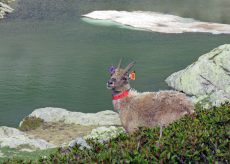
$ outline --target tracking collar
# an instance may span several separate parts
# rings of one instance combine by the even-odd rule
[[[112,96],[112,99],[115,100],[121,99],[128,96],[129,94],[129,90],[127,90],[125,91],[120,93]]]

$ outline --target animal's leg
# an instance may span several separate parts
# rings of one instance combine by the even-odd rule
[[[136,123],[133,122],[135,121],[132,121],[128,123],[127,128],[128,133],[131,133],[137,130],[138,130],[138,125],[137,127]]]

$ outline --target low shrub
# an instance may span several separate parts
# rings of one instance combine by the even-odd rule
[[[37,128],[43,124],[44,122],[44,120],[43,119],[32,116],[33,117],[28,117],[24,118],[23,122],[20,125],[19,129],[22,131],[26,131],[33,130]]]

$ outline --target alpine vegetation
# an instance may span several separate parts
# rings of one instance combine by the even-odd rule
[[[140,127],[166,126],[174,121],[179,119],[185,115],[194,113],[194,105],[185,94],[175,91],[146,92],[140,93],[131,88],[129,82],[129,73],[135,62],[130,63],[126,68],[122,69],[121,67],[121,60],[116,68],[112,67],[110,69],[110,74],[111,76],[107,83],[107,88],[111,90],[112,92],[114,110],[119,113],[122,125],[127,132],[133,132]]]

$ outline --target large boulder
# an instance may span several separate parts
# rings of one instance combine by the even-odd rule
[[[22,148],[32,150],[52,148],[56,146],[54,145],[49,143],[44,140],[40,139],[34,139],[33,137],[29,136],[23,132],[22,132],[17,129],[4,126],[1,126],[0,129],[0,148],[4,147],[15,148]]]
[[[182,91],[189,95],[194,96],[195,103],[200,102],[208,108],[210,105],[215,106],[219,106],[227,101],[230,101],[230,44],[225,44],[214,49],[210,52],[201,56],[196,62],[190,65],[186,68],[171,75],[166,79],[166,83],[171,87],[179,91]]]
[[[77,124],[87,126],[93,125],[96,126],[104,126],[117,125],[121,125],[121,123],[118,114],[114,112],[109,110],[103,111],[96,113],[88,113],[74,112],[68,111],[64,109],[60,108],[46,107],[47,108],[42,108],[34,110],[28,117],[35,117],[40,118],[46,122],[53,122],[53,123],[57,122],[61,122],[67,124]],[[20,123],[21,126],[24,120]]]

